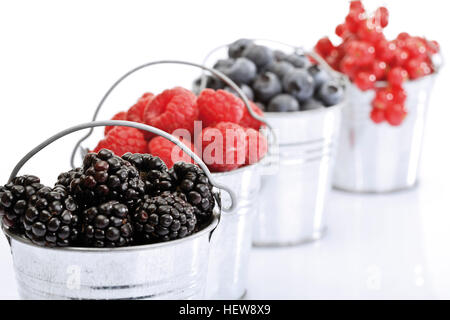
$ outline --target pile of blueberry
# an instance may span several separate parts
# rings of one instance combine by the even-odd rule
[[[305,54],[296,52],[288,53],[257,44],[253,41],[248,39],[239,39],[228,46],[228,58],[219,60],[212,66],[226,75],[238,85],[250,100],[254,101],[265,112],[287,112],[307,110],[335,105],[342,101],[344,94],[344,87],[329,73]],[[233,89],[227,86],[220,80],[209,75],[206,79],[206,87],[217,90],[222,89],[234,93]],[[197,79],[196,86],[200,85],[202,79]]]

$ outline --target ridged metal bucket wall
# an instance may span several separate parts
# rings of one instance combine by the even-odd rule
[[[8,236],[11,246],[15,272],[20,295],[24,299],[179,299],[200,299],[204,298],[207,276],[211,232],[217,224],[217,217],[207,228],[187,238],[166,243],[134,247],[111,249],[72,248],[62,249],[52,249],[35,246],[28,241],[13,235]]]
[[[248,265],[250,252],[252,244],[252,232],[255,216],[257,216],[259,207],[258,198],[258,194],[260,190],[260,163],[248,166],[230,172],[213,174],[215,180],[231,188],[237,195],[237,207],[231,212],[222,212],[219,225],[215,231],[212,238],[207,290],[206,298],[213,299],[238,299],[243,297],[246,292]],[[222,202],[226,207],[228,199],[226,193],[222,193]]]
[[[343,112],[342,129],[336,163],[336,167],[333,184],[336,188],[354,192],[390,192],[414,186],[417,181],[425,122],[429,98],[436,74],[413,81],[405,82],[404,87],[407,93],[406,106],[408,110],[408,115],[400,126],[392,126],[386,123],[374,124],[370,118],[371,102],[375,94],[373,90],[363,92],[352,84],[348,84],[348,104]]]
[[[273,168],[262,172],[261,180],[262,186],[260,196],[260,208],[254,233],[254,244],[258,246],[272,246],[296,244],[320,238],[325,228],[324,210],[328,193],[331,187],[331,176],[335,148],[338,136],[341,114],[341,105],[332,107],[291,113],[265,113],[266,119],[273,127],[278,138],[279,148],[279,162],[272,164]]]

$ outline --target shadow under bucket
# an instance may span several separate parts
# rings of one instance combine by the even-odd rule
[[[215,180],[235,191],[237,198],[237,206],[232,212],[223,212],[220,218],[220,223],[211,239],[211,250],[207,290],[206,297],[210,299],[239,299],[243,297],[246,292],[249,257],[252,244],[252,231],[255,218],[258,212],[258,195],[260,191],[260,162],[233,171],[222,173],[212,173]],[[226,193],[221,194],[222,203],[227,207],[229,199]]]
[[[404,88],[407,93],[406,107],[409,113],[402,124],[396,127],[390,125],[386,123],[376,124],[370,120],[371,102],[375,94],[374,90],[363,92],[350,82],[347,86],[348,105],[343,110],[342,128],[336,162],[336,166],[333,183],[334,187],[345,191],[374,193],[389,192],[413,187],[417,182],[425,123],[430,95],[437,73],[404,83]]]
[[[334,153],[339,131],[342,104],[331,107],[305,111],[285,113],[265,113],[266,120],[273,128],[278,138],[279,148],[278,163],[271,164],[272,168],[264,168],[269,171],[261,174],[260,208],[253,234],[253,243],[257,246],[274,246],[291,245],[318,239],[322,236],[325,226],[324,211],[328,193],[331,188],[331,174],[333,165]]]

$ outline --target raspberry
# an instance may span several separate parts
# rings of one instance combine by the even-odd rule
[[[196,105],[196,96],[189,90],[179,87],[175,87],[175,88],[163,91],[162,93],[154,97],[144,111],[144,121],[145,123],[170,133],[177,129],[186,129],[193,133],[194,123],[198,116],[198,109]]]
[[[244,114],[239,124],[243,127],[248,128],[252,128],[256,130],[259,130],[264,124],[258,120],[252,117],[246,107],[244,109]],[[250,101],[250,106],[255,113],[260,116],[264,116],[264,114],[260,108],[254,103]]]
[[[203,126],[213,126],[220,122],[229,122],[238,123],[243,118],[245,105],[242,100],[227,91],[221,90],[215,91],[211,89],[204,89],[198,97],[197,103],[200,114],[200,118],[203,122]]]
[[[202,130],[203,159],[211,171],[220,172],[233,170],[245,164],[245,154],[247,150],[247,142],[245,129],[237,124],[229,122],[220,122],[214,127],[208,127]]]
[[[151,155],[159,157],[166,165],[169,169],[173,167],[174,163],[181,161],[189,163],[193,163],[193,159],[180,148],[170,141],[165,138],[159,136],[154,138],[149,142],[148,146],[149,152]],[[179,140],[189,148],[189,149],[194,150],[194,148],[190,141],[183,139],[179,136]]]
[[[246,131],[247,150],[246,153],[246,164],[253,164],[259,161],[267,152],[268,148],[267,141],[264,135],[257,131],[251,128],[247,128]]]
[[[116,155],[121,156],[127,152],[136,153],[147,153],[147,143],[142,132],[138,129],[126,127],[114,127],[108,134],[104,139],[99,142],[97,146],[94,150],[94,152],[98,152],[102,149],[108,149],[115,153]]]
[[[127,112],[120,112],[116,114],[110,119],[113,120],[127,120]],[[115,127],[113,126],[106,126],[104,132],[105,136]]]
[[[145,109],[150,103],[154,97],[155,96],[151,93],[144,93],[140,99],[128,110],[127,115],[127,119],[128,121],[132,121],[142,123],[144,122],[144,111]]]

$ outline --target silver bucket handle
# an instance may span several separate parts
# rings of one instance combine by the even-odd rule
[[[134,73],[147,67],[162,64],[174,64],[185,65],[195,67],[209,72],[224,82],[237,92],[239,96],[243,101],[250,115],[255,119],[265,124],[265,125],[269,130],[271,138],[270,143],[275,145],[276,141],[276,138],[272,128],[265,119],[265,118],[258,115],[254,112],[250,106],[249,100],[239,87],[229,78],[219,71],[202,65],[190,62],[174,60],[163,60],[159,61],[156,61],[143,64],[127,72],[114,83],[106,93],[101,100],[95,111],[92,121],[96,121],[99,112],[106,100],[115,88],[124,80]],[[72,168],[75,168],[75,156],[83,141],[90,137],[93,131],[92,127],[87,134],[79,140],[75,146],[71,156],[71,164]],[[233,207],[234,209],[234,202]]]
[[[263,42],[276,44],[284,46],[290,48],[294,50],[294,52],[305,54],[311,56],[321,66],[326,69],[328,73],[332,74],[334,78],[338,79],[345,86],[346,80],[342,73],[338,72],[331,67],[324,59],[313,50],[310,51],[306,50],[301,46],[296,46],[283,42],[275,40],[258,38],[251,38],[247,40],[255,42]],[[227,48],[230,44],[224,44],[215,48],[208,53],[205,57],[202,62],[203,65],[207,65],[209,60],[212,55],[221,50]],[[203,90],[206,86],[206,79],[205,74],[206,73],[202,72],[200,86],[200,90]]]
[[[211,173],[205,163],[193,152],[175,137],[161,130],[148,125],[128,121],[110,120],[105,121],[96,121],[77,125],[64,130],[52,136],[34,148],[20,160],[13,170],[10,176],[9,181],[15,178],[23,166],[35,155],[50,144],[67,135],[81,130],[90,128],[91,130],[96,127],[111,126],[115,126],[130,127],[147,131],[165,138],[178,146],[186,153],[199,165],[206,175],[213,186],[219,189],[223,190],[229,194],[231,201],[230,207],[221,209],[227,212],[232,211],[236,206],[237,202],[236,201],[237,198],[235,192],[228,187],[215,181]]]

